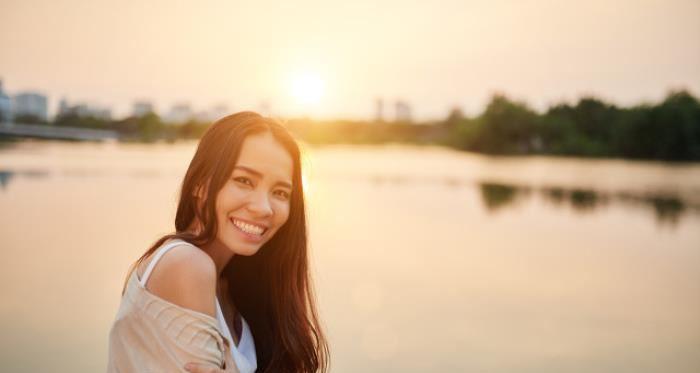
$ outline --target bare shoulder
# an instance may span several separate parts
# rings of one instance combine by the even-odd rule
[[[186,308],[215,317],[216,277],[216,267],[210,256],[198,248],[184,244],[175,246],[162,256],[155,266],[147,282],[146,289],[157,296],[177,305]]]

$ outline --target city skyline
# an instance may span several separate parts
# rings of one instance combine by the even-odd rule
[[[3,88],[3,82],[0,77],[0,94],[5,95],[8,102],[7,107],[3,106],[2,111],[10,115],[11,120],[13,116],[22,115],[31,115],[42,121],[53,121],[62,115],[71,113],[83,116],[91,116],[106,120],[117,120],[129,117],[138,117],[151,113],[159,115],[164,121],[172,123],[183,123],[192,119],[200,121],[212,121],[234,112],[224,103],[219,102],[205,107],[193,108],[189,101],[175,101],[168,109],[156,107],[151,100],[143,99],[136,99],[132,101],[129,111],[116,116],[112,116],[112,108],[109,104],[99,105],[93,102],[79,101],[71,101],[66,97],[61,97],[55,105],[49,105],[50,99],[43,91],[24,90],[19,92],[6,92]],[[382,110],[376,111],[373,119],[378,121],[391,120],[408,122],[412,121],[411,105],[398,99],[394,104],[394,113]],[[265,114],[271,110],[268,103],[262,101],[257,111]],[[384,102],[380,97],[379,102]]]
[[[41,91],[4,92],[3,82],[0,76],[0,94],[6,95],[8,102],[7,107],[2,107],[3,116],[9,114],[10,119],[19,115],[29,115],[44,122],[56,120],[59,116],[67,114],[76,114],[80,116],[90,116],[106,120],[117,120],[129,117],[140,117],[149,113],[154,113],[158,115],[166,122],[174,124],[181,124],[189,120],[205,121],[213,121],[233,112],[225,103],[218,103],[210,105],[205,109],[199,108],[193,108],[189,101],[179,101],[172,104],[169,109],[159,108],[150,100],[144,99],[137,99],[132,101],[130,111],[117,116],[112,116],[112,108],[109,104],[105,105],[98,105],[93,102],[79,101],[71,101],[66,97],[59,98],[57,105],[49,105],[49,97]],[[410,104],[400,100],[395,100],[393,113],[380,108],[375,113],[374,121],[393,121],[410,122],[414,119],[411,114],[412,108]],[[264,100],[257,111],[265,115],[272,110]],[[382,106],[383,99],[379,98],[374,104]],[[305,87],[300,87],[301,95],[305,94]]]
[[[398,100],[411,106],[411,114],[416,120],[443,119],[453,106],[470,115],[478,114],[496,91],[541,110],[558,101],[572,102],[588,94],[622,106],[659,101],[672,89],[684,88],[696,95],[700,94],[700,22],[700,3],[693,1],[550,2],[546,1],[449,1],[441,3],[392,1],[340,3],[302,1],[292,4],[265,2],[202,2],[97,3],[76,0],[57,3],[45,1],[0,2],[0,44],[6,49],[0,61],[0,74],[7,92],[40,91],[49,97],[50,114],[55,114],[60,98],[111,107],[116,118],[130,114],[134,101],[148,100],[161,111],[183,101],[199,109],[224,104],[233,111],[271,109],[273,115],[327,118],[374,119],[377,99],[384,100],[386,115]]]

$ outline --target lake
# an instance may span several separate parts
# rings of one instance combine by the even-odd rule
[[[321,317],[330,341],[332,372],[601,372],[699,372],[700,364],[700,164],[692,164],[543,157],[491,157],[434,147],[341,145],[321,147],[305,146],[304,160],[313,273]],[[197,144],[190,142],[167,144],[71,143],[28,141],[0,146],[0,288],[3,297],[0,306],[0,370],[15,372],[93,372],[106,370],[108,332],[118,307],[123,279],[130,264],[161,235],[172,231],[179,185]]]

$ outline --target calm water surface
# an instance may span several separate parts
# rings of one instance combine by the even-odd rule
[[[699,372],[700,364],[700,165],[674,165],[659,163],[537,157],[525,158],[487,157],[435,148],[339,146],[307,149],[305,161],[312,262],[321,315],[331,343],[333,372],[636,372]],[[108,332],[117,309],[122,282],[129,266],[157,237],[171,231],[179,184],[195,148],[195,143],[167,145],[79,144],[28,142],[0,148],[0,291],[0,370],[11,372],[93,372],[105,370]]]

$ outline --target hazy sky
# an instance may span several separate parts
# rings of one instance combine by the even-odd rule
[[[194,1],[0,0],[0,75],[9,94],[36,89],[49,95],[52,112],[64,95],[72,102],[85,101],[112,107],[117,115],[129,113],[134,99],[150,99],[159,111],[166,111],[176,102],[188,101],[198,110],[223,102],[233,110],[260,109],[261,101],[268,101],[273,115],[310,115],[320,117],[372,118],[376,97],[384,98],[387,118],[393,116],[393,100],[402,99],[410,103],[416,118],[442,118],[452,106],[459,106],[469,114],[479,113],[494,91],[501,91],[538,109],[561,100],[572,100],[589,93],[622,105],[662,99],[671,87],[684,87],[700,95],[700,0],[621,0],[555,1],[538,0],[384,1],[380,0],[306,1]],[[290,82],[301,74],[317,75],[323,82],[324,92],[317,104],[302,104],[291,95]]]

